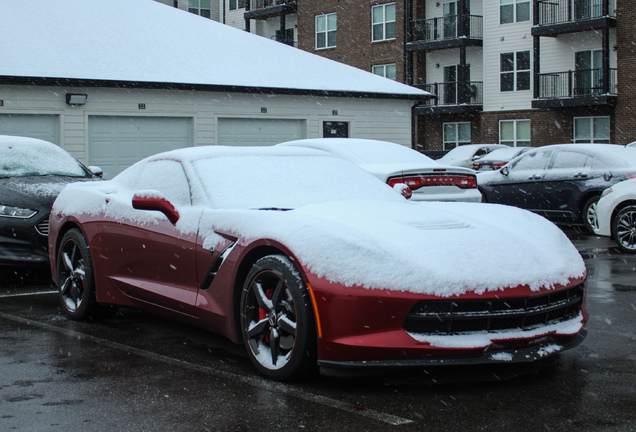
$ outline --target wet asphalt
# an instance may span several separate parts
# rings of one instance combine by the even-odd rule
[[[252,367],[242,347],[208,332],[133,310],[121,310],[115,318],[101,322],[72,322],[62,315],[54,289],[43,274],[0,275],[0,431],[339,431],[636,431],[636,256],[618,253],[610,239],[567,232],[588,265],[587,305],[590,315],[587,339],[578,347],[535,365],[474,367],[441,367],[360,378],[336,378],[318,377],[301,382],[281,384],[261,378]]]

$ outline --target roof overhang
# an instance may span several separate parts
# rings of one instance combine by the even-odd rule
[[[68,78],[14,76],[0,76],[0,84],[11,85],[27,85],[61,87],[98,87],[102,88],[139,89],[170,90],[199,91],[233,93],[244,93],[274,95],[286,95],[332,97],[361,98],[388,99],[395,99],[421,101],[435,96],[431,95],[363,92],[349,91],[302,89],[266,87],[258,87],[202,84],[159,82],[104,80]]]

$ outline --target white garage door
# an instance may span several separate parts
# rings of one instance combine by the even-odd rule
[[[156,117],[89,116],[89,164],[98,166],[104,170],[104,178],[111,178],[132,164],[148,156],[165,151],[193,146],[192,118]]]
[[[260,146],[273,145],[285,141],[306,138],[306,120],[276,119],[251,119],[229,118],[219,118],[218,123],[218,144],[223,145],[254,146]]]
[[[59,144],[59,116],[55,115],[38,115],[16,114],[0,114],[0,135],[7,135],[24,136],[41,139]]]

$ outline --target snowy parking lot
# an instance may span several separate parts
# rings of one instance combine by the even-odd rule
[[[256,374],[243,348],[211,333],[131,310],[124,310],[114,319],[98,323],[71,322],[62,315],[54,288],[41,280],[37,284],[20,283],[18,279],[0,285],[0,430],[220,430],[424,430],[428,431],[473,430],[542,431],[633,431],[636,427],[636,334],[636,256],[618,253],[610,239],[568,233],[588,267],[588,336],[581,346],[565,352],[550,361],[528,366],[444,367],[359,378],[319,378],[287,384],[272,383]]]

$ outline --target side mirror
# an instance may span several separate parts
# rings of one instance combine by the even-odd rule
[[[135,193],[132,199],[132,207],[139,210],[159,211],[165,215],[169,219],[172,224],[176,224],[180,217],[179,213],[169,200],[164,195],[157,191],[142,191]]]
[[[103,174],[104,174],[103,170],[99,167],[95,166],[90,166],[88,167],[91,173],[100,178],[103,178]]]
[[[508,166],[503,166],[499,171],[502,175],[507,176],[509,175],[509,170]]]

